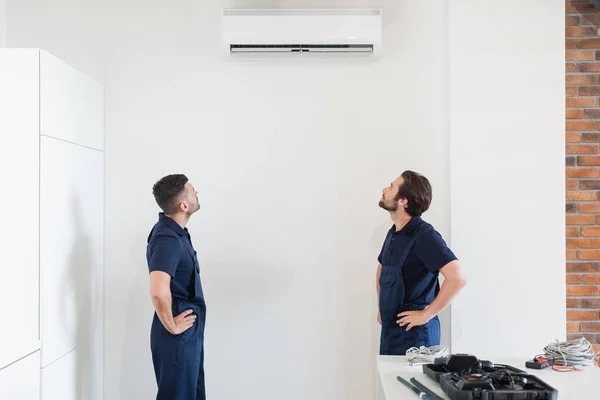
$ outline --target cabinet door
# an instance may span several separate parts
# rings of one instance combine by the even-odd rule
[[[44,51],[40,51],[40,134],[75,143],[77,142],[77,106],[78,98],[77,89],[79,77],[77,70],[56,57]]]
[[[5,366],[39,349],[39,158],[39,51],[27,49],[0,49],[0,181],[2,185],[2,194],[0,198],[0,208],[3,212],[0,233],[0,313],[2,324],[0,331],[0,368]]]
[[[104,89],[100,84],[79,72],[78,82],[77,125],[77,138],[76,143],[96,149],[103,150],[104,146]]]
[[[88,354],[94,365],[95,373],[101,376],[102,327],[103,227],[103,152],[43,136],[41,140],[40,247],[42,368],[76,348]]]
[[[16,362],[0,370],[0,399],[7,400],[38,400],[40,397],[40,355],[39,350]]]
[[[49,53],[41,51],[40,76],[40,96],[41,134],[47,136],[103,151],[104,143],[104,90],[100,84]]]
[[[77,396],[77,359],[77,351],[75,350],[60,358],[55,362],[41,370],[41,400],[83,400],[87,398]]]

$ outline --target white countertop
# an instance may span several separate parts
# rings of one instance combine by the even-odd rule
[[[526,372],[531,375],[536,375],[558,391],[558,400],[571,400],[600,399],[600,367],[596,366],[583,367],[584,371],[558,372],[548,368],[541,370],[525,369],[525,359],[492,359],[493,363],[510,365]],[[442,391],[438,383],[427,376],[422,372],[422,366],[409,366],[406,356],[379,356],[377,364],[378,368],[379,383],[384,397],[377,400],[418,399],[417,395],[397,380],[397,375],[410,382],[410,378],[414,377],[424,385],[444,399],[449,399]]]

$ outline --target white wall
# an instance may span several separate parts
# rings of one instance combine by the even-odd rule
[[[544,346],[556,339],[564,340],[566,333],[564,158],[565,145],[564,132],[564,0],[555,0],[474,2],[466,1],[450,1],[449,18],[450,89],[451,233],[453,248],[461,258],[470,282],[452,308],[452,351],[468,352],[487,357],[509,356],[530,357],[542,351]]]
[[[2,1],[6,6],[6,46],[22,48],[40,48],[47,51],[61,59],[66,61],[76,69],[101,83],[105,82],[104,78],[105,74],[104,49],[108,48],[106,30],[110,28],[106,23],[108,17],[104,13],[110,2],[117,4],[117,0],[0,0],[0,17],[2,12]]]
[[[375,356],[378,351],[374,278],[376,258],[391,220],[377,205],[382,187],[408,167],[429,175],[435,188],[435,203],[426,217],[446,234],[445,147],[444,17],[442,1],[392,1],[384,3],[385,58],[379,62],[255,63],[230,64],[222,60],[219,46],[221,2],[174,1],[162,7],[122,3],[111,27],[122,35],[108,62],[106,168],[107,177],[106,274],[106,346],[105,394],[109,399],[152,398],[155,388],[149,349],[149,330],[152,314],[144,249],[146,238],[159,212],[150,193],[153,182],[167,173],[186,172],[198,189],[202,208],[189,224],[199,255],[208,308],[206,343],[207,393],[213,399],[366,399],[375,393]],[[265,2],[244,2],[244,6],[263,6]],[[320,5],[353,6],[340,1]]]
[[[6,43],[6,0],[0,0],[0,48],[5,47]]]

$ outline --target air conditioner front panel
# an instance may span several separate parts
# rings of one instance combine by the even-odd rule
[[[223,41],[224,51],[229,54],[252,53],[242,50],[243,46],[261,53],[274,52],[261,46],[280,46],[283,50],[287,46],[315,46],[315,50],[320,46],[332,46],[320,48],[321,53],[338,52],[345,45],[354,47],[347,47],[345,52],[355,52],[368,50],[371,55],[377,53],[381,44],[381,13],[377,10],[226,10],[223,15]]]

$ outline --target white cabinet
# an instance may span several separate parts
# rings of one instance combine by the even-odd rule
[[[98,83],[79,73],[78,78],[77,126],[77,139],[75,142],[94,149],[100,150],[104,150],[104,88]]]
[[[14,326],[18,329],[0,329],[0,368],[24,357],[37,349],[37,382],[42,376],[42,399],[70,399],[67,388],[60,391],[61,384],[84,391],[71,398],[102,399],[103,285],[103,242],[104,96],[102,86],[55,57],[43,51],[32,49],[0,49],[0,181],[5,189],[0,197],[0,205],[4,211],[0,247],[3,256],[0,262],[0,314],[8,327]]]
[[[0,331],[0,368],[12,363],[39,348],[39,154],[39,82],[39,52],[32,50],[0,50],[0,208],[2,215],[0,234],[0,312],[2,324]]]
[[[39,351],[37,351],[0,370],[0,399],[5,400],[40,400],[40,368],[39,370],[40,356]]]
[[[40,231],[41,303],[42,367],[46,366],[77,347],[77,341],[87,342],[92,334],[91,328],[97,326],[98,306],[98,295],[102,290],[101,282],[103,229],[102,210],[103,186],[103,155],[100,151],[47,137],[41,137]]]
[[[41,134],[47,136],[103,151],[104,137],[104,91],[101,85],[47,52],[41,52],[40,73],[40,91],[41,117],[40,126]]]
[[[77,351],[73,350],[50,365],[41,370],[41,398],[44,400],[83,400],[88,397],[78,397],[77,390]]]
[[[76,116],[77,104],[77,90],[78,72],[72,67],[55,57],[45,52],[40,52],[40,59],[40,111],[40,133],[44,135],[72,142],[77,141],[77,120]]]

